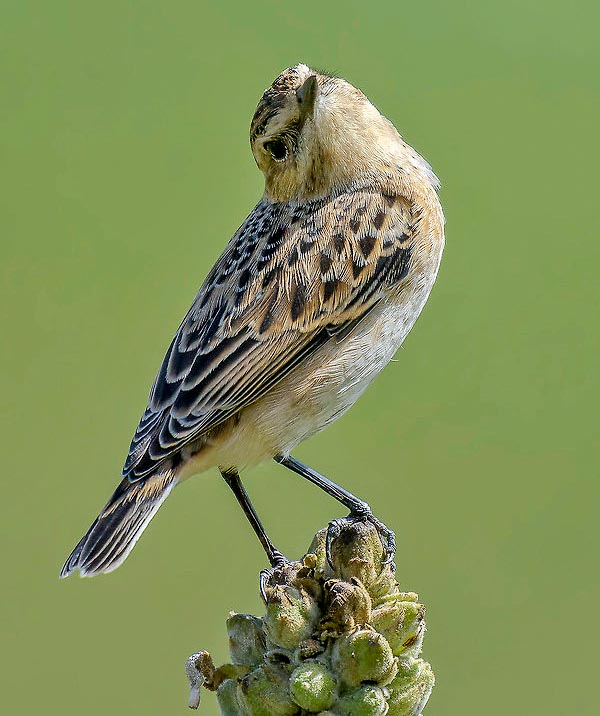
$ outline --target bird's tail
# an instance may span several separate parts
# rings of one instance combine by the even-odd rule
[[[93,576],[97,574],[113,571],[126,559],[149,522],[176,483],[173,472],[166,472],[132,483],[128,478],[124,478],[105,507],[87,532],[74,549],[61,570],[60,577],[67,577],[78,568],[81,576]]]

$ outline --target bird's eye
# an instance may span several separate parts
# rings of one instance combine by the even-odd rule
[[[266,142],[264,145],[265,150],[269,152],[274,160],[280,162],[285,160],[288,154],[288,150],[286,144],[281,140],[277,139]]]

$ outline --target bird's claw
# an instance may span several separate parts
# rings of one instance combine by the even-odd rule
[[[340,534],[343,528],[349,524],[359,521],[366,521],[373,525],[376,529],[384,550],[382,562],[383,565],[391,564],[393,570],[393,562],[396,551],[396,542],[394,532],[372,514],[370,510],[353,511],[345,518],[341,518],[333,520],[329,523],[325,543],[327,561],[330,567],[334,568],[331,555],[331,547],[333,542]]]
[[[289,561],[281,552],[276,552],[271,559],[271,568],[261,570],[259,578],[259,588],[261,597],[266,606],[267,600],[266,589],[275,572],[279,570],[283,566],[289,563]]]
[[[329,522],[326,535],[325,551],[327,562],[332,569],[334,569],[331,554],[331,547],[334,540],[338,537],[341,532],[342,528],[350,518],[339,518],[341,519],[336,519]]]

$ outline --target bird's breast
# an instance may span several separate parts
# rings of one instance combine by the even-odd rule
[[[297,368],[262,398],[243,412],[242,421],[252,427],[261,443],[267,442],[274,452],[288,452],[300,442],[323,429],[349,409],[383,368],[389,363],[411,329],[425,304],[436,275],[439,257],[432,256],[428,266],[423,266],[399,291],[391,290],[347,336],[339,341],[334,337],[321,348],[304,364]]]

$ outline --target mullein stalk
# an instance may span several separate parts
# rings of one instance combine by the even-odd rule
[[[376,530],[370,523],[357,521],[347,524],[331,544],[331,565],[327,561],[325,552],[326,528],[317,533],[307,553],[301,561],[289,563],[271,573],[265,585],[266,611],[262,618],[231,612],[227,620],[231,662],[216,669],[208,652],[198,652],[188,659],[186,669],[191,686],[189,707],[198,708],[202,688],[215,691],[222,716],[305,716],[309,714],[324,716],[420,716],[434,686],[434,675],[430,665],[420,657],[425,629],[425,609],[415,593],[400,591],[393,564],[382,565],[383,549]]]

